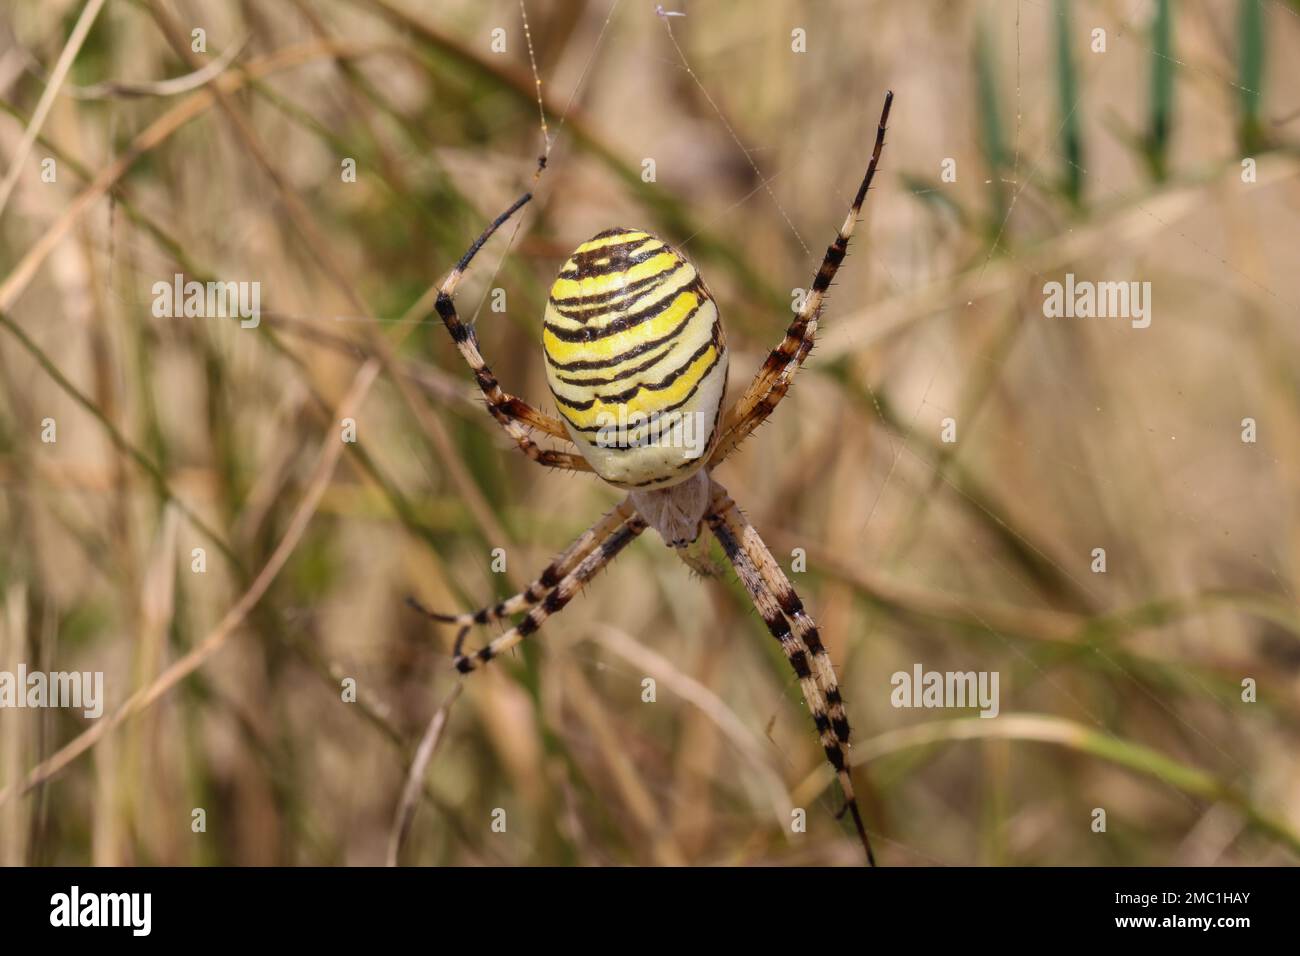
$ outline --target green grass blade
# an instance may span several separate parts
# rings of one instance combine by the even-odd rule
[[[1265,48],[1263,0],[1240,0],[1238,10],[1238,33],[1239,141],[1243,153],[1253,153],[1265,145],[1264,126],[1261,118],[1263,93]]]
[[[1157,181],[1164,181],[1167,175],[1166,159],[1172,125],[1175,64],[1173,53],[1173,17],[1169,0],[1158,0],[1156,11],[1152,26],[1152,39],[1151,82],[1148,121],[1145,146],[1145,153],[1152,176]]]
[[[1078,207],[1082,204],[1082,180],[1083,170],[1082,141],[1078,118],[1078,82],[1070,47],[1072,35],[1068,0],[1056,0],[1057,87],[1062,117],[1060,131],[1061,146],[1064,163],[1062,189],[1073,206]]]
[[[998,103],[996,72],[996,50],[985,19],[981,19],[977,31],[975,60],[977,79],[980,141],[981,151],[988,168],[991,185],[992,207],[990,211],[990,231],[995,234],[999,231],[1007,213],[1007,198],[1002,176],[1008,159],[1008,152],[1005,145]]]

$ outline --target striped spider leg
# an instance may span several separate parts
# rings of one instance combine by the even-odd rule
[[[479,350],[475,333],[459,319],[453,301],[455,290],[473,258],[490,237],[517,211],[533,197],[527,192],[491,223],[471,246],[440,286],[435,307],[462,356],[470,368],[486,400],[489,412],[529,458],[542,465],[570,471],[592,471],[591,467],[582,456],[573,452],[540,448],[530,437],[527,428],[532,427],[573,447],[563,424],[520,399],[503,391]]]
[[[581,535],[546,567],[541,574],[522,591],[495,604],[483,607],[476,611],[457,614],[448,614],[429,610],[413,598],[408,598],[408,604],[435,621],[466,627],[491,623],[525,612],[541,601],[584,559],[635,513],[629,498],[617,505]]]
[[[621,505],[585,533],[565,555],[571,555],[588,536],[595,537],[601,528],[613,523],[609,519],[616,516],[620,519],[597,543],[593,542],[586,554],[546,592],[540,604],[535,603],[519,623],[472,653],[464,654],[463,647],[470,625],[464,625],[458,634],[454,650],[453,665],[462,674],[466,674],[514,647],[540,628],[548,618],[562,610],[584,585],[609,563],[648,526],[645,520],[633,511],[624,518]]]
[[[798,679],[825,753],[838,778],[849,810],[870,865],[875,866],[874,856],[856,800],[855,792],[845,751],[849,744],[850,730],[836,674],[814,621],[808,614],[795,589],[755,529],[721,485],[712,480],[709,510],[704,519],[722,546],[770,633],[778,640]]]
[[[879,121],[872,156],[865,174],[848,214],[835,240],[828,248],[812,284],[780,344],[771,352],[745,392],[726,414],[721,437],[710,455],[709,466],[714,467],[727,457],[751,432],[769,416],[786,393],[794,373],[800,367],[813,346],[825,296],[847,252],[850,238],[878,166],[893,98],[892,92],[887,92]]]

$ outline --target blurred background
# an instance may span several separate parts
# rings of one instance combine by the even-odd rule
[[[470,610],[515,591],[621,495],[591,476],[549,472],[525,460],[492,422],[432,306],[432,290],[487,222],[527,188],[537,199],[482,250],[457,298],[507,389],[550,411],[538,337],[547,288],[573,246],[614,224],[654,229],[695,259],[719,302],[729,338],[733,396],[780,337],[864,171],[885,90],[897,94],[881,172],[824,315],[818,347],[775,417],[717,472],[789,570],[831,648],[853,725],[858,788],[880,860],[887,864],[1293,864],[1300,856],[1300,378],[1300,269],[1300,5],[1293,2],[674,2],[666,19],[646,0],[567,2],[49,0],[0,10],[0,488],[0,669],[104,671],[106,712],[0,709],[0,862],[7,864],[854,864],[862,861],[793,678],[733,575],[701,580],[648,533],[534,638],[453,692],[452,634],[403,605],[410,593],[440,610]],[[924,670],[998,672],[1001,713],[894,708],[892,674]],[[1043,285],[1076,279],[1151,282],[1151,320],[1046,318]],[[261,322],[155,315],[153,284],[185,279],[260,283]],[[437,747],[403,799],[420,740]]]

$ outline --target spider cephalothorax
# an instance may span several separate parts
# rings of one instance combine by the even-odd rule
[[[780,565],[724,488],[709,473],[775,409],[813,345],[823,300],[840,264],[879,161],[893,94],[887,94],[870,163],[846,218],[781,343],[772,351],[738,402],[722,413],[728,356],[718,311],[697,270],[680,252],[647,231],[620,228],[604,231],[578,247],[561,269],[550,294],[542,332],[547,375],[562,421],[503,391],[481,355],[473,331],[459,320],[453,301],[454,289],[477,251],[532,195],[522,197],[488,227],[442,283],[435,307],[483,391],[490,412],[530,459],[554,468],[592,472],[629,495],[568,547],[523,591],[491,607],[467,614],[426,614],[461,627],[455,646],[455,668],[466,674],[513,647],[565,607],[579,589],[649,526],[684,556],[706,525],[723,549],[771,634],[778,640],[798,680],[827,757],[836,772],[868,859],[875,863],[856,801],[846,755],[850,731],[836,675],[817,629]],[[515,626],[471,654],[462,651],[470,627],[523,614]],[[530,436],[534,429],[570,445],[574,451],[543,449]]]

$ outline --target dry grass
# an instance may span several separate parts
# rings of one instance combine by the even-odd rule
[[[792,678],[734,580],[698,581],[650,533],[517,655],[473,676],[453,709],[450,639],[403,606],[409,592],[442,609],[472,608],[519,585],[618,497],[591,477],[543,473],[506,445],[430,308],[430,291],[487,220],[528,187],[538,198],[478,259],[458,298],[503,383],[548,408],[538,337],[547,284],[573,245],[615,223],[655,228],[694,256],[724,310],[736,390],[785,327],[793,288],[806,286],[862,172],[883,90],[897,95],[883,173],[825,316],[823,341],[775,418],[718,472],[784,562],[801,547],[808,569],[794,577],[839,663],[876,850],[885,864],[1293,863],[1300,854],[1300,514],[1300,277],[1292,263],[1300,212],[1300,12],[1292,2],[1176,3],[1163,33],[1157,4],[1073,3],[1063,28],[1056,4],[683,3],[671,37],[644,1],[527,5],[551,148],[543,176],[537,94],[517,0],[423,4],[385,0],[273,4],[135,0],[106,4],[74,51],[82,1],[11,5],[0,16],[0,213],[0,669],[103,670],[108,708],[98,722],[68,710],[0,710],[0,863],[339,864],[859,863]],[[920,661],[927,669],[1000,672],[1001,716],[893,708],[890,675]],[[1044,318],[1042,286],[1067,274],[1152,283],[1153,324]],[[262,283],[262,323],[153,317],[151,286],[174,275]],[[789,833],[790,808],[808,808],[808,833]],[[340,441],[340,418],[356,418],[359,441]],[[508,573],[490,572],[492,548],[506,549]],[[1107,30],[1106,53],[1088,49],[1093,27]],[[190,50],[192,27],[206,29],[207,53]],[[791,52],[792,29],[807,30],[807,53]],[[356,159],[358,182],[340,180],[343,158]],[[1242,157],[1256,160],[1257,182],[1242,183]]]

